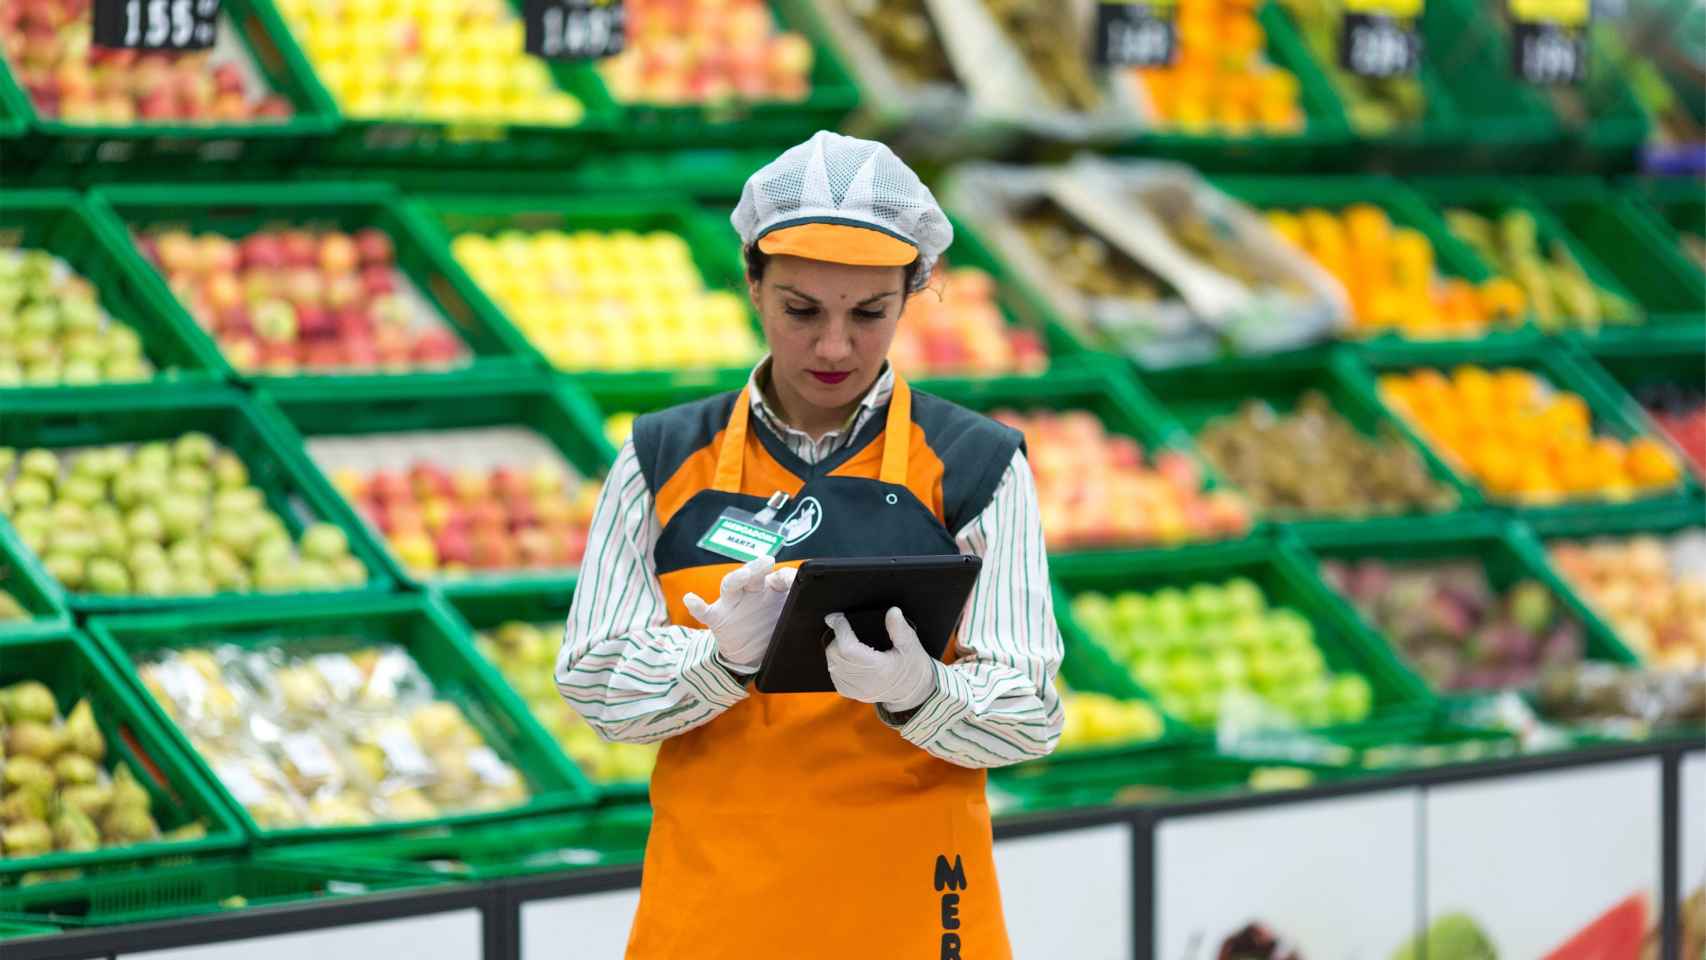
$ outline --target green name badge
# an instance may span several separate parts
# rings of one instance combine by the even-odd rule
[[[703,549],[744,563],[763,555],[775,555],[783,540],[780,530],[765,524],[746,511],[731,508],[726,510],[702,537],[697,545]]]

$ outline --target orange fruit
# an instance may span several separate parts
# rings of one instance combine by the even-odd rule
[[[1484,283],[1479,290],[1480,298],[1485,314],[1492,322],[1503,325],[1514,325],[1521,320],[1527,309],[1526,297],[1521,287],[1506,277],[1497,277]]]
[[[1657,441],[1648,437],[1639,437],[1629,443],[1626,449],[1626,470],[1637,487],[1654,487],[1665,486],[1675,483],[1679,476],[1679,468],[1667,449]]]

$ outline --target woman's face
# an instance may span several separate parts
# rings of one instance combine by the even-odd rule
[[[904,267],[854,266],[780,255],[771,257],[760,282],[749,281],[749,293],[760,318],[772,357],[771,384],[787,413],[799,427],[832,429],[840,416],[866,392],[877,377],[891,345],[904,303]]]

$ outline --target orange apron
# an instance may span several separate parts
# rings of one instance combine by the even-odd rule
[[[650,787],[654,818],[644,865],[641,900],[626,954],[632,960],[708,960],[799,957],[875,960],[999,960],[1011,957],[994,869],[985,771],[948,764],[904,739],[879,719],[874,706],[834,694],[765,694],[749,688],[747,697],[706,724],[664,741]],[[924,440],[911,421],[911,391],[897,376],[884,431],[865,449],[832,470],[834,476],[884,484],[882,495],[913,496],[906,523],[936,523],[941,553],[958,549],[931,503],[930,491],[907,486],[909,447]],[[748,429],[749,399],[742,390],[721,437],[711,489],[765,498],[778,488],[799,499],[814,484],[788,473]],[[660,578],[672,624],[700,627],[680,602],[687,591],[714,599],[732,562],[665,572]],[[914,553],[922,531],[914,529],[904,545]]]

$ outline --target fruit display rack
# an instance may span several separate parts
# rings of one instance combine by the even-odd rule
[[[0,524],[0,637],[21,637],[57,633],[67,627],[67,614],[51,581],[29,558],[28,551],[15,538],[8,525]]]
[[[170,188],[115,186],[91,193],[91,202],[109,233],[129,250],[129,263],[159,307],[169,312],[226,376],[262,381],[304,375],[336,384],[344,378],[463,375],[517,370],[509,334],[469,305],[473,294],[465,276],[420,234],[393,191],[378,183]]]
[[[61,632],[22,637],[0,632],[0,727],[6,727],[10,765],[4,786],[7,831],[0,835],[0,888],[26,874],[49,879],[58,873],[108,865],[138,864],[234,851],[244,843],[235,819],[138,699],[127,677],[116,671],[98,648],[79,633]],[[31,827],[46,835],[46,844],[20,845]],[[42,798],[34,811],[27,809],[32,796]]]
[[[154,685],[148,708],[251,838],[264,844],[371,835],[437,826],[486,822],[583,805],[592,796],[585,780],[562,756],[503,681],[473,649],[463,628],[437,597],[395,596],[259,614],[234,609],[207,613],[98,618],[90,630],[112,659]],[[365,729],[349,734],[315,726],[314,695],[340,695],[338,653],[349,650],[366,678],[350,673],[364,709],[381,699],[403,701],[421,684],[392,669],[409,664],[423,676],[433,698],[399,731]],[[220,689],[230,690],[231,706],[266,712],[268,725],[248,724],[246,734],[273,746],[252,749],[217,767],[192,744],[192,733],[172,718],[192,696],[218,708],[213,696]],[[198,662],[187,667],[205,681],[197,684],[180,668],[176,681],[163,667],[199,650],[202,662],[248,653],[272,663],[270,677],[226,659],[212,678]],[[457,798],[464,787],[505,790],[503,803],[428,805],[413,797]],[[286,812],[273,801],[287,788],[340,803]],[[477,739],[439,737],[450,714]],[[181,713],[201,737],[206,735],[205,713]],[[346,803],[370,803],[373,814],[350,816]],[[287,781],[271,788],[267,767],[275,767]],[[369,667],[360,651],[383,651]],[[382,777],[363,776],[376,760]],[[255,706],[245,707],[243,696],[263,697]],[[397,795],[399,790],[414,795],[406,807]],[[299,683],[317,675],[324,684]],[[253,693],[231,686],[240,679]]]
[[[18,146],[20,165],[50,169],[83,164],[102,177],[132,176],[143,168],[164,172],[174,164],[192,163],[225,170],[283,164],[303,156],[316,139],[329,135],[337,125],[336,107],[313,83],[300,61],[289,56],[288,39],[268,20],[266,0],[232,0],[222,5],[216,45],[210,53],[103,53],[98,61],[90,50],[90,6],[66,2],[31,5],[30,14],[44,19],[26,29],[20,18],[27,5],[12,5],[0,33],[18,40],[7,42],[8,63],[0,63],[0,99],[18,104],[34,135]],[[26,64],[40,76],[26,93],[23,69]]]

